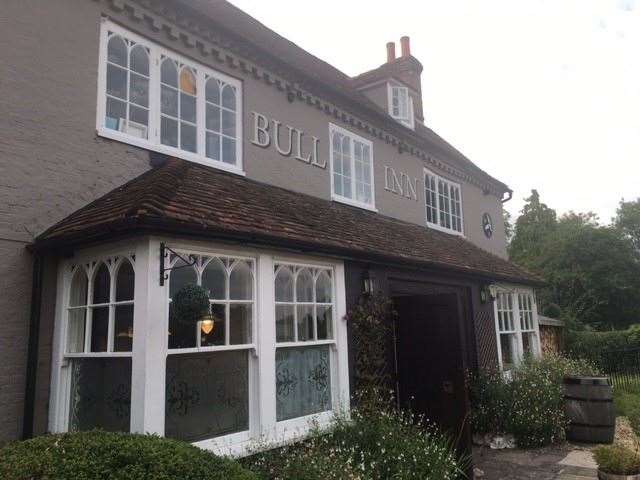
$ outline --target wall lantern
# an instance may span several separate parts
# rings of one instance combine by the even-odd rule
[[[373,294],[377,287],[377,283],[375,279],[371,274],[369,270],[365,270],[363,276],[363,290],[365,294],[369,295]]]
[[[480,288],[480,300],[482,304],[485,304],[489,302],[493,302],[496,298],[492,295],[490,287],[487,285],[485,285]]]

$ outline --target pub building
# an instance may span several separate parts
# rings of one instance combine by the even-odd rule
[[[428,127],[421,95],[422,64],[411,54],[409,37],[387,44],[385,64],[353,78],[283,38],[228,2],[199,0],[63,0],[3,5],[8,21],[0,34],[3,39],[21,39],[6,50],[0,95],[7,114],[2,125],[0,241],[2,256],[0,407],[0,441],[42,434],[98,428],[157,434],[188,441],[221,454],[242,455],[257,439],[274,446],[306,434],[312,421],[327,426],[338,412],[348,412],[353,392],[353,338],[346,315],[365,293],[380,292],[393,300],[397,314],[388,362],[399,399],[453,433],[463,429],[463,442],[471,437],[465,419],[469,406],[464,373],[482,367],[509,369],[527,354],[540,355],[535,289],[540,280],[507,260],[502,211],[512,192],[504,183],[490,176]],[[180,321],[177,298],[195,285],[206,291],[211,312],[193,324]]]

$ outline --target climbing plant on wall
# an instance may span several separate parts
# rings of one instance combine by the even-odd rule
[[[348,313],[347,317],[352,333],[354,354],[355,399],[362,408],[379,404],[381,399],[389,399],[392,377],[389,362],[389,351],[392,346],[392,327],[396,314],[391,299],[379,293],[369,295],[363,295],[355,308]]]

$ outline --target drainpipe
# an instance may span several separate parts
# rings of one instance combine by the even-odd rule
[[[33,433],[35,403],[39,342],[42,290],[42,279],[44,267],[43,255],[37,251],[34,255],[32,279],[31,307],[28,344],[25,396],[23,419],[22,439],[33,438]]]
[[[505,198],[501,199],[501,203],[503,204],[511,200],[513,196],[513,191],[509,190],[506,193],[509,195]]]

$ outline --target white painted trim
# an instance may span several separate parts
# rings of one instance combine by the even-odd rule
[[[461,236],[465,238],[464,206],[464,202],[461,185],[433,172],[425,167],[423,167],[424,200],[425,216],[425,222],[428,227],[436,230],[450,234]],[[427,218],[427,186],[426,177],[428,174],[436,179],[436,217],[439,222],[440,215],[440,196],[437,189],[439,180],[453,186],[457,187],[460,197],[460,219],[462,231],[460,231],[442,226],[438,223],[429,222]],[[450,201],[450,203],[450,213],[452,206]],[[451,212],[451,217],[453,220],[453,215]]]
[[[392,118],[406,127],[415,130],[415,119],[413,99],[409,92],[409,88],[396,82],[387,82],[388,113]],[[393,90],[396,89],[402,90],[407,95],[407,118],[395,116],[393,114]]]
[[[164,154],[173,156],[240,175],[245,175],[243,168],[243,85],[241,80],[219,72],[163,47],[120,26],[103,17],[101,23],[97,89],[96,132],[100,136]],[[149,112],[148,139],[140,138],[105,127],[106,104],[107,43],[109,31],[149,48]],[[191,67],[197,72],[197,137],[196,142],[199,153],[193,153],[162,144],[160,140],[160,59],[163,54]],[[204,80],[206,74],[233,86],[236,90],[236,165],[210,159],[205,155],[205,87]]]
[[[329,122],[329,146],[331,196],[332,200],[360,208],[366,209],[377,212],[375,204],[375,176],[374,171],[375,165],[373,143],[369,140],[335,124]],[[364,203],[351,198],[342,196],[335,193],[334,176],[333,132],[339,133],[350,138],[351,144],[351,156],[350,160],[351,176],[351,190],[354,197],[356,192],[355,183],[355,155],[353,147],[353,140],[357,141],[369,147],[371,164],[370,173],[371,197],[371,204]]]
[[[255,343],[251,345],[231,346],[227,349],[243,349],[254,353],[249,355],[249,428],[245,431],[199,441],[193,444],[222,455],[245,455],[266,441],[272,446],[306,436],[316,422],[322,427],[329,426],[338,412],[348,415],[349,403],[348,347],[347,339],[345,276],[343,262],[332,258],[291,254],[284,255],[277,251],[226,245],[210,242],[164,237],[141,238],[134,246],[123,242],[104,247],[93,247],[76,253],[72,261],[65,261],[60,264],[58,274],[57,306],[53,348],[49,429],[55,432],[67,431],[69,400],[68,367],[64,366],[65,316],[70,280],[70,265],[97,260],[113,255],[127,256],[135,251],[134,339],[132,352],[68,354],[67,358],[132,357],[132,380],[131,431],[164,434],[165,420],[166,360],[168,354],[183,353],[180,349],[169,352],[167,344],[168,318],[168,281],[162,288],[159,284],[160,259],[159,254],[160,242],[164,241],[176,251],[201,255],[214,255],[254,260],[255,264],[254,287],[254,312],[253,331]],[[276,421],[276,387],[275,356],[276,348],[285,347],[275,342],[275,276],[274,267],[276,263],[332,269],[334,293],[333,340],[299,343],[295,346],[319,344],[331,345],[332,411],[325,412],[281,422]],[[224,350],[219,347],[211,350]]]
[[[534,291],[530,288],[518,285],[504,284],[495,284],[490,287],[492,297],[496,298],[498,293],[504,293],[510,295],[512,298],[514,325],[514,330],[504,331],[500,331],[499,326],[497,300],[493,300],[494,324],[497,346],[498,363],[500,370],[504,370],[500,337],[501,334],[516,335],[516,349],[514,352],[514,361],[516,366],[521,362],[524,357],[522,335],[524,333],[534,333],[534,354],[537,358],[541,356],[541,349],[537,305]],[[534,326],[534,330],[521,330],[520,313],[518,294],[530,295],[532,298],[532,309]]]

